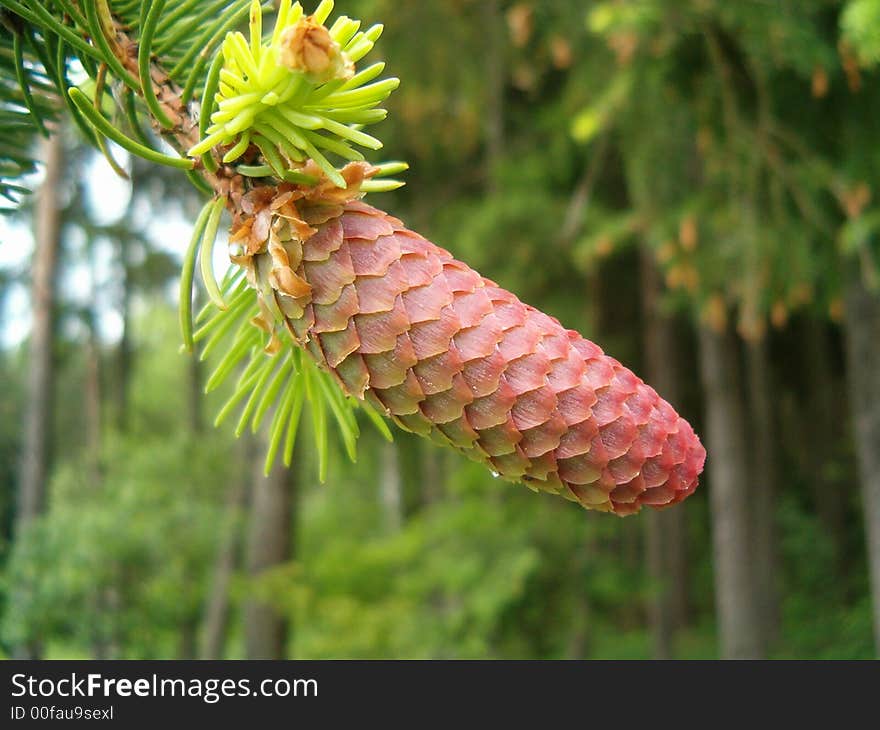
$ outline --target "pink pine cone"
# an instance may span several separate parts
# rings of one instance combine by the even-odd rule
[[[316,225],[317,231],[302,244],[302,260],[294,272],[312,288],[299,317],[297,307],[283,307],[285,296],[277,291],[282,308],[288,313],[287,326],[317,361],[335,374],[347,394],[368,398],[401,427],[452,446],[507,479],[578,502],[586,508],[626,515],[638,512],[644,504],[659,508],[680,502],[695,490],[706,452],[689,424],[647,384],[588,340],[504,290],[385,213],[360,202],[348,202],[339,216]]]

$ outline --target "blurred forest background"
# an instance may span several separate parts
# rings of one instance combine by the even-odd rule
[[[380,50],[402,83],[377,134],[386,141],[385,159],[408,159],[407,188],[373,200],[498,283],[588,336],[647,380],[695,425],[710,453],[701,487],[686,504],[621,520],[497,481],[482,468],[400,432],[392,445],[365,427],[355,465],[335,443],[325,485],[319,485],[310,428],[303,429],[293,468],[261,477],[264,448],[259,436],[235,440],[230,424],[212,427],[224,393],[202,396],[207,366],[180,354],[176,315],[178,267],[199,202],[182,176],[128,160],[131,183],[113,176],[104,160],[66,129],[44,145],[45,173],[37,193],[0,219],[0,655],[55,657],[526,658],[871,658],[880,647],[880,0],[541,0],[340,0],[337,11],[387,24]]]

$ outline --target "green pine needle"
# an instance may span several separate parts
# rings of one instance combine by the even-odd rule
[[[191,159],[171,157],[155,151],[133,140],[114,127],[99,111],[94,108],[86,95],[79,88],[73,87],[67,92],[78,110],[96,130],[128,151],[137,156],[152,162],[184,170],[189,170],[193,168],[195,163]]]
[[[222,310],[227,308],[213,271],[213,251],[219,227],[220,220],[226,204],[226,196],[222,196],[213,202],[210,214],[205,227],[199,254],[201,273],[206,290],[211,300],[218,308]]]
[[[44,136],[49,136],[42,119],[41,114],[34,101],[26,75],[22,46],[22,35],[17,32],[13,34],[13,45],[14,63],[17,79],[22,92],[24,104],[31,115],[40,132]]]
[[[151,66],[152,44],[157,22],[166,4],[166,0],[153,0],[153,3],[146,4],[142,7],[141,24],[141,29],[139,41],[138,58],[139,77],[144,100],[154,118],[166,129],[172,128],[175,124],[163,111],[154,91],[151,73]]]
[[[196,258],[203,231],[212,209],[212,203],[207,203],[202,209],[196,221],[192,236],[184,257],[181,273],[179,301],[179,314],[181,331],[186,351],[192,352],[194,344],[193,335],[192,306],[192,289]]]

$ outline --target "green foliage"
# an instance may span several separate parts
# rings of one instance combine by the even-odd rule
[[[524,522],[512,530],[508,510],[499,510],[490,516],[479,502],[451,506],[408,524],[404,532],[387,539],[367,543],[346,536],[301,564],[281,566],[265,573],[251,588],[308,627],[296,644],[303,657],[350,658],[393,656],[408,656],[414,658],[492,656],[492,636],[498,629],[499,617],[523,596],[527,577],[537,569],[539,555],[523,541]]]
[[[487,484],[481,469],[470,463],[447,460],[449,495],[409,518],[400,532],[384,532],[380,527],[382,515],[376,511],[375,483],[347,470],[337,473],[329,492],[313,493],[305,504],[299,557],[251,579],[239,581],[238,595],[259,595],[297,622],[294,652],[299,657],[367,658],[401,656],[416,658],[563,658],[581,649],[573,647],[582,633],[587,638],[584,649],[605,634],[617,636],[638,618],[640,567],[612,558],[615,521],[587,520],[582,515],[529,494],[511,490],[498,500],[495,484]],[[346,524],[344,533],[334,533],[336,524]]]
[[[876,0],[849,0],[841,17],[841,29],[844,36],[854,47],[862,63],[866,65],[872,65],[880,62],[880,2]]]
[[[199,617],[211,558],[216,548],[222,503],[215,486],[223,474],[220,469],[223,439],[212,439],[210,449],[180,434],[177,438],[121,438],[108,445],[101,457],[105,467],[102,480],[96,484],[86,463],[71,462],[53,480],[53,506],[46,517],[30,527],[17,542],[4,579],[28,590],[13,594],[26,604],[8,606],[2,630],[3,641],[13,644],[37,637],[51,637],[65,645],[89,647],[103,646],[146,658],[166,656],[174,652],[174,627]]]
[[[860,134],[874,123],[872,114],[849,117],[846,130],[834,127],[834,116],[826,113],[830,103],[857,104],[876,95],[877,79],[861,76],[837,47],[831,2],[787,3],[665,3],[648,0],[631,4],[603,3],[592,9],[587,26],[605,42],[613,58],[597,54],[596,66],[611,63],[616,67],[600,94],[576,116],[573,133],[585,142],[607,128],[628,140],[620,148],[633,204],[643,242],[653,248],[676,300],[719,328],[725,326],[727,309],[735,312],[740,333],[749,338],[762,337],[769,322],[782,327],[792,313],[805,308],[838,309],[838,251],[827,243],[838,237],[846,253],[863,257],[867,275],[873,275],[871,224],[864,205],[865,173],[834,165],[831,160],[841,154],[854,160],[863,147]],[[841,17],[842,28],[874,28],[866,21],[867,5],[849,3]]]
[[[877,229],[878,85],[865,0],[789,2],[695,0],[583,3],[500,2],[502,118],[501,159],[488,160],[487,2],[352,0],[343,8],[354,16],[393,18],[382,39],[392,70],[407,80],[405,91],[390,98],[382,133],[389,155],[417,162],[408,188],[394,193],[390,206],[416,228],[525,299],[592,335],[613,355],[639,358],[640,293],[634,248],[653,251],[671,290],[663,304],[704,318],[730,312],[752,328],[794,320],[783,333],[770,332],[780,414],[788,425],[778,521],[782,542],[779,582],[784,594],[782,632],[772,657],[870,657],[870,609],[851,454],[830,458],[831,487],[804,456],[809,439],[791,425],[809,422],[809,350],[802,341],[802,327],[840,313],[840,261],[852,258],[872,272],[880,258]],[[129,433],[105,423],[98,463],[83,452],[81,340],[61,328],[58,432],[50,511],[4,556],[2,598],[13,584],[31,587],[22,604],[4,607],[3,644],[40,634],[53,656],[88,656],[100,650],[131,657],[170,656],[200,616],[219,539],[241,528],[221,503],[254,446],[236,451],[231,432],[251,429],[259,410],[280,459],[299,441],[296,546],[292,559],[257,577],[235,572],[228,656],[243,656],[238,614],[243,601],[257,595],[292,620],[291,657],[648,657],[648,602],[659,588],[648,579],[643,522],[593,519],[574,508],[498,486],[483,470],[403,435],[393,445],[397,466],[387,466],[377,432],[363,428],[356,466],[345,458],[363,421],[328,380],[282,340],[277,356],[263,352],[270,338],[248,324],[257,302],[238,279],[217,282],[226,311],[210,302],[188,331],[208,357],[208,410],[227,419],[219,430],[189,433],[187,359],[178,355],[176,326],[164,293],[168,257],[160,257],[151,286],[138,288]],[[249,2],[113,3],[137,38],[144,38],[190,99],[211,103],[219,83],[222,37],[245,24]],[[688,627],[677,636],[676,657],[710,658],[716,656],[711,525],[705,489],[681,506],[688,529]],[[69,19],[63,46],[49,20],[63,4],[0,1],[4,8],[26,8],[31,35],[53,60],[60,49],[66,73],[95,108],[99,59],[68,36],[89,26],[88,17]],[[142,133],[158,101],[135,94],[110,70],[98,105],[104,118],[140,144],[169,155],[158,136]],[[0,462],[11,485],[20,436],[22,357],[6,353],[0,373]],[[14,150],[24,150],[38,132],[16,83],[0,68],[0,99],[16,97]],[[817,487],[844,492],[842,555],[817,514]],[[686,410],[698,411],[698,386],[685,315],[680,370]],[[827,386],[834,405],[845,401],[835,328]],[[54,71],[41,99],[82,116]],[[400,513],[391,516],[382,491],[396,474],[402,480]],[[200,250],[220,244],[196,235],[186,267],[194,273]],[[166,213],[167,187],[148,212],[149,226]],[[25,41],[26,72],[41,74],[42,63]],[[11,36],[2,35],[0,63],[12,58]],[[269,165],[244,165],[255,176],[273,175]],[[5,491],[0,506],[9,522],[12,493]],[[307,391],[332,394],[309,406]],[[142,87],[144,51],[135,83]]]
[[[23,381],[22,383],[23,364],[19,358],[6,356],[0,359],[0,390],[3,394],[0,404],[0,484],[11,485],[15,483],[21,444],[21,434],[19,425],[22,421]],[[0,492],[0,530],[6,535],[11,529],[15,508],[13,491],[8,488]]]
[[[790,570],[787,580],[798,589],[787,593],[783,608],[787,636],[781,658],[808,656],[824,659],[832,659],[842,656],[869,659],[873,657],[872,647],[864,638],[870,635],[871,607],[867,598],[866,571],[860,556],[839,580],[828,581],[827,576],[835,573],[834,547],[829,536],[814,517],[789,499],[781,506],[780,519],[785,537],[782,545]],[[863,596],[855,601],[847,600],[847,594]]]
[[[37,165],[33,149],[35,138],[40,134],[45,134],[47,125],[54,119],[58,105],[52,73],[57,71],[50,61],[52,43],[38,34],[36,30],[5,10],[0,9],[0,129],[4,130],[0,144],[0,195],[5,204],[0,207],[0,213],[9,211],[18,200],[18,196],[29,191],[23,178],[35,171]]]
[[[196,621],[201,612],[210,567],[224,523],[224,492],[217,487],[237,469],[227,461],[233,440],[219,431],[209,438],[192,433],[188,420],[172,405],[187,386],[186,361],[174,355],[172,313],[167,309],[152,309],[137,330],[148,334],[140,343],[144,353],[133,376],[132,430],[123,433],[107,428],[99,454],[79,448],[59,463],[51,482],[51,508],[16,541],[3,575],[3,592],[24,603],[6,606],[0,635],[7,646],[32,637],[51,637],[61,645],[87,651],[103,647],[108,654],[146,658],[175,655],[179,624]],[[7,589],[14,584],[28,589],[10,594]]]

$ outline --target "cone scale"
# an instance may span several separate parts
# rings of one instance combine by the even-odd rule
[[[313,205],[280,188],[263,187],[244,195],[233,229],[234,261],[247,269],[252,284],[260,292],[264,328],[284,326],[320,366],[330,371],[347,394],[370,401],[404,429],[453,447],[505,479],[567,498],[589,509],[629,516],[645,506],[660,508],[681,502],[696,489],[706,452],[690,426],[653,389],[594,344],[508,292],[385,213],[358,200]]]

